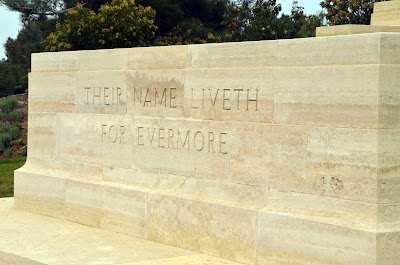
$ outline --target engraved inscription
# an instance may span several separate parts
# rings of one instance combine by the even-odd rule
[[[144,127],[137,127],[135,140],[135,144],[139,146],[154,146],[160,148],[187,150],[195,150],[199,152],[217,153],[225,155],[228,154],[227,147],[227,133],[223,132],[199,131],[166,128]]]
[[[176,102],[176,88],[165,88],[161,89],[155,88],[133,88],[133,103],[135,107],[137,105],[145,107],[156,107],[161,106],[159,107],[177,108]]]
[[[112,125],[110,126],[106,124],[103,124],[102,127],[102,142],[112,143],[125,144],[124,136],[125,130],[124,126],[120,126]]]
[[[122,103],[121,99],[122,93],[122,89],[118,87],[85,87],[84,89],[86,93],[84,94],[86,95],[85,104],[96,105],[103,105],[107,106],[112,105],[121,105]]]
[[[196,109],[209,109],[218,108],[224,110],[233,110],[258,111],[259,89],[252,90],[248,89],[218,89],[214,90],[210,89],[204,89],[196,91],[193,89],[191,89],[191,108]]]

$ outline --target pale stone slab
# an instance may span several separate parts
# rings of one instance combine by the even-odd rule
[[[124,189],[129,189],[134,188],[145,192],[152,191],[169,192],[177,189],[183,185],[187,178],[183,176],[168,174],[151,173],[147,172],[139,171],[135,169],[123,169],[114,167],[103,167],[103,183],[115,187],[121,187]]]
[[[400,32],[400,26],[394,26],[391,24],[378,26],[362,25],[353,25],[347,24],[349,25],[341,25],[329,26],[317,27],[316,30],[316,37],[325,37],[332,36],[347,35],[364,34],[382,32]]]
[[[152,265],[156,264],[163,265],[210,265],[221,265],[238,264],[229,261],[212,257],[204,255],[191,255],[189,256],[185,256],[169,258],[147,261],[124,264],[122,265]]]
[[[102,217],[100,227],[112,231],[135,236],[141,238],[147,238],[147,200],[148,194],[144,192],[135,190],[133,189],[109,186],[103,186],[101,191],[102,203]]]
[[[185,73],[185,86],[184,105],[185,117],[199,119],[233,121],[240,121],[270,123],[272,122],[273,110],[273,96],[274,90],[273,79],[273,71],[265,69],[256,69],[248,68],[246,69],[199,69],[187,70]]]
[[[174,45],[176,46],[171,46],[144,48],[137,48],[129,49],[129,62],[128,69],[132,70],[139,69],[137,70],[150,69],[182,69],[187,67],[189,61],[188,58],[188,46]]]
[[[104,50],[78,51],[79,65],[79,71],[105,71],[109,70],[114,71],[121,70],[125,70],[128,68],[129,56],[129,49],[106,49]]]
[[[134,118],[133,139],[133,151],[132,164],[133,168],[143,172],[173,174],[188,177],[221,180],[225,179],[230,167],[230,156],[233,146],[231,141],[230,126],[227,122],[205,121],[200,123],[194,120],[188,120],[165,118],[138,117]],[[182,161],[191,161],[188,163],[182,163]]]
[[[76,95],[76,113],[118,114],[123,115],[127,113],[127,98],[128,92],[126,80],[126,71],[92,71],[90,72],[78,72],[77,76]]]
[[[66,220],[94,227],[100,227],[102,216],[102,200],[101,187],[96,183],[87,183],[79,181],[66,180],[65,185],[65,193],[66,215]]]
[[[32,60],[31,67],[31,72],[53,72],[60,71],[58,72],[71,71],[78,71],[80,66],[78,52],[60,52],[54,53],[33,53],[31,56]]]
[[[145,240],[121,234],[77,224],[58,219],[28,213],[12,209],[13,199],[0,199],[0,245],[0,262],[8,262],[1,264],[12,265],[56,265],[91,264],[102,265],[153,264],[162,265],[166,264],[217,265],[239,265],[239,263],[229,261]]]
[[[400,248],[400,244],[399,240],[400,234],[397,228],[393,228],[394,231],[390,231],[382,232],[377,234],[377,259],[376,264],[398,265],[399,260],[400,256],[398,251]]]
[[[30,148],[28,148],[28,156],[31,157],[55,158],[58,154],[58,139],[58,118],[57,114],[53,113],[29,113],[28,116],[28,144]]]
[[[400,155],[400,149],[399,145],[393,144],[399,142],[400,133],[400,129],[388,129],[379,131],[378,137],[377,156],[377,163],[379,170],[376,176],[380,179],[396,179],[399,177]]]
[[[76,72],[33,72],[29,74],[29,100],[28,98],[29,110],[31,113],[36,112],[73,112],[75,107]]]
[[[307,186],[312,186],[307,177],[306,167],[307,147],[307,128],[300,126],[288,126],[268,125],[252,123],[232,124],[232,138],[231,142],[233,143],[229,181],[254,186],[290,190],[305,190]]]
[[[370,202],[371,203],[377,202],[377,189],[376,182],[378,168],[377,161],[377,151],[378,130],[363,130],[327,128],[314,128],[309,130],[309,138],[307,162],[307,167],[308,177],[315,180],[315,185],[313,193],[358,201]]]
[[[293,68],[279,68],[275,70],[275,75],[274,121],[278,123],[320,126],[361,128],[379,128],[378,111],[378,100],[379,96],[378,91],[379,83],[378,74],[380,70],[379,66],[370,65],[368,66],[315,67]],[[357,73],[358,78],[354,78],[355,73]]]
[[[45,176],[29,172],[23,167],[15,171],[14,182],[14,193],[16,197],[15,202],[15,208],[54,217],[63,219],[65,215],[65,204],[66,188],[65,179]]]
[[[400,17],[399,19],[400,11],[400,2],[396,1],[391,0],[393,1],[378,3],[374,3],[374,8],[373,13],[371,17],[371,25],[376,26],[400,26]]]
[[[260,41],[258,42],[250,42],[228,43],[214,44],[188,45],[189,61],[190,59],[189,68],[260,68],[276,66],[277,62],[276,54],[278,41]]]
[[[379,225],[379,227],[386,228],[388,231],[388,228],[392,230],[392,232],[396,232],[396,225],[398,222],[400,214],[400,204],[398,203],[389,204],[389,203],[385,204],[383,203],[378,205],[377,214],[377,222]]]
[[[355,264],[376,265],[376,236],[373,232],[342,226],[323,223],[291,216],[272,213],[262,211],[259,215],[259,223],[264,225],[259,225],[258,244],[258,264],[267,265],[296,265],[305,264],[318,265],[333,264],[348,265]]]
[[[337,264],[343,265],[350,264],[396,264],[397,251],[393,250],[400,246],[397,240],[399,225],[394,215],[398,215],[398,206],[392,205],[380,205],[377,212],[375,204],[367,204],[344,200],[339,200],[327,197],[318,197],[314,195],[297,194],[282,192],[272,191],[265,208],[259,212],[259,235],[258,264],[310,264],[314,265]],[[385,216],[385,221],[381,218]]]
[[[381,62],[380,48],[385,43],[380,41],[387,35],[393,35],[388,33],[372,34],[352,35],[335,37],[308,38],[285,40],[279,40],[277,48],[277,67],[306,67],[329,66],[348,66],[370,64],[377,64]],[[319,83],[323,82],[325,78],[330,76],[327,70],[324,75],[320,75]],[[351,49],[344,49],[341,47],[347,47],[351,42]],[[399,58],[396,54],[395,58]]]
[[[183,102],[185,94],[185,72],[182,70],[173,70],[166,69],[162,70],[146,70],[128,71],[127,77],[128,97],[128,114],[137,116],[174,117],[183,117]]]
[[[262,212],[266,212],[289,216],[294,216],[299,219],[306,219],[327,224],[354,227],[360,229],[373,230],[377,228],[377,223],[384,224],[384,220],[378,220],[378,211],[375,205],[368,203],[339,199],[333,197],[299,193],[288,192],[280,190],[269,190],[268,197]],[[378,210],[383,211],[388,205],[380,205],[383,207]],[[389,222],[389,218],[385,220],[385,222]]]
[[[150,173],[133,170],[105,167],[104,170],[102,184],[109,186],[118,193],[134,193],[140,197],[142,193],[155,193],[186,198],[188,199],[233,206],[246,207],[254,209],[259,209],[264,206],[268,193],[267,188],[263,187],[258,187],[214,180],[210,180],[185,177],[170,174],[154,173]],[[141,208],[142,203],[141,199],[137,199],[139,204],[137,207]],[[102,202],[107,204],[107,201]]]
[[[400,82],[398,78],[398,74],[400,70],[400,66],[388,65],[381,65],[379,68],[379,76],[380,74],[379,83],[379,128],[400,128],[400,96],[398,92],[400,89]],[[400,52],[400,45],[398,44],[391,43],[391,47],[392,46],[396,45]],[[392,50],[397,49],[394,46]],[[387,56],[391,56],[388,53]]]
[[[102,180],[103,166],[92,164],[81,163],[56,159],[38,158],[32,157],[28,157],[23,169],[27,171],[49,176],[55,176],[61,178],[69,179],[73,180],[90,182],[94,183],[98,183]]]
[[[59,145],[60,159],[69,161],[103,165],[118,166],[124,168],[131,168],[132,162],[132,144],[133,140],[132,121],[132,117],[128,116],[116,115],[70,114],[59,114],[60,116],[58,128],[59,132]],[[79,119],[79,123],[75,122]]]
[[[183,199],[175,197],[169,197],[158,195],[150,195],[148,205],[148,238],[154,241],[204,253],[247,264],[254,264],[256,258],[257,238],[257,211],[244,208],[232,207]]]
[[[397,65],[397,67],[400,63],[400,34],[398,33],[383,33],[385,34],[380,34],[381,42],[380,54],[381,60],[381,64],[386,64]],[[381,65],[381,67],[385,68],[385,65]]]
[[[268,189],[264,187],[259,187],[220,181],[191,178],[187,178],[181,186],[170,192],[163,192],[169,195],[197,201],[201,201],[210,203],[219,204],[226,206],[238,207],[242,207],[250,209],[257,210],[263,207],[269,195]]]

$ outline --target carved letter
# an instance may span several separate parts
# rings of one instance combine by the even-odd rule
[[[220,133],[220,152],[221,154],[225,154],[229,153],[227,151],[223,151],[223,145],[226,145],[226,139],[223,139],[223,137],[226,137],[227,133]]]
[[[97,94],[95,93],[96,89],[97,88],[93,87],[93,106],[95,103],[95,98],[98,98],[99,100],[99,105],[101,105],[101,87],[99,87],[99,94]]]
[[[189,150],[189,136],[190,130],[188,130],[186,134],[185,140],[183,143],[180,132],[178,129],[177,147],[178,150],[179,148],[179,138],[181,143],[182,143],[183,150],[185,148],[186,142],[187,144],[187,150]]]
[[[107,130],[107,125],[104,125],[103,123],[102,128],[102,142],[104,142],[104,135],[107,135],[107,131],[106,128]]]
[[[217,96],[219,92],[219,89],[217,89],[217,91],[215,95],[214,101],[213,102],[211,91],[211,89],[209,89],[210,97],[213,108],[214,108],[216,102]]]
[[[174,133],[173,129],[168,129],[168,148],[170,148],[170,142],[172,146],[172,149],[174,149],[174,145],[173,144],[172,139],[174,135]]]
[[[117,90],[117,104],[118,106],[121,100],[120,99],[121,93],[122,95],[121,88],[118,87]]]
[[[104,87],[104,93],[103,97],[104,105],[110,105],[107,98],[108,98],[107,90],[109,90],[109,88],[108,87]]]
[[[226,91],[229,91],[230,93],[230,89],[223,89],[223,110],[231,110],[230,106],[229,108],[225,108],[225,102],[228,101],[229,101],[229,97],[224,96],[226,95]]]
[[[213,147],[213,142],[215,138],[215,136],[213,132],[209,132],[208,135],[208,152],[210,152],[212,146],[212,150],[214,154],[215,153],[214,146]]]
[[[114,143],[117,141],[117,128],[113,125],[111,126],[110,126],[109,130],[109,134],[110,140],[113,144]],[[112,129],[116,130],[115,131],[115,136],[114,141],[111,135],[112,133]]]
[[[125,144],[124,137],[125,129],[124,131],[124,126],[120,126],[120,143],[121,143]]]
[[[191,92],[191,108],[196,109],[198,109],[198,107],[193,106],[193,98],[194,90],[192,87]]]
[[[164,102],[164,103],[165,108],[167,103],[166,100],[167,102],[166,97],[166,92],[167,88],[164,88],[164,90],[161,98],[160,100],[159,97],[158,92],[156,87],[155,90],[155,108],[157,104],[157,99],[159,99],[159,101],[160,105],[162,105],[163,100]]]
[[[142,135],[141,129],[143,129],[143,127],[138,127],[138,145],[142,145],[143,147],[144,143],[140,141],[141,139],[142,137],[143,139],[143,133]]]
[[[246,111],[250,110],[249,109],[249,102],[255,102],[256,106],[256,111],[258,111],[258,91],[260,90],[256,89],[256,99],[254,100],[250,100],[249,97],[249,89],[247,89],[247,107]]]
[[[86,104],[89,104],[88,98],[89,96],[88,97],[89,93],[89,89],[90,91],[91,87],[86,87],[83,89],[85,89],[87,93],[87,97]]]
[[[176,88],[170,88],[170,108],[177,108],[177,107],[176,105],[172,105],[172,100],[175,100],[176,94],[175,96]],[[173,92],[174,90],[174,94]]]
[[[234,89],[235,92],[237,92],[237,110],[239,110],[240,102],[240,92],[244,91],[242,90],[244,89]]]
[[[164,129],[159,129],[159,147],[161,148],[165,148],[165,147],[164,143],[162,146],[161,144],[161,140],[164,140],[165,134]],[[163,132],[163,136],[161,138],[161,130]]]
[[[194,145],[197,151],[202,151],[204,147],[204,136],[202,132],[201,131],[197,131],[194,136]],[[201,135],[202,143],[201,142],[201,146],[199,149],[196,144],[197,135]]]
[[[148,132],[149,139],[150,145],[152,144],[154,137],[156,128],[154,128],[151,137],[150,134],[150,128],[147,128]]]
[[[143,107],[146,107],[146,103],[150,103],[150,107],[152,106],[151,99],[149,91],[151,89],[147,88],[146,95],[145,94],[145,99]]]

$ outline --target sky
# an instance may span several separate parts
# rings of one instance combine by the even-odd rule
[[[3,6],[0,6],[0,59],[5,58],[4,49],[4,44],[8,37],[16,38],[17,34],[21,27],[21,23],[19,21],[19,16],[17,12],[12,12],[7,9]],[[322,0],[298,0],[299,6],[304,7],[305,14],[315,14],[321,10],[319,4]],[[292,0],[277,0],[277,3],[282,5],[282,11],[286,14],[290,14],[292,5]]]

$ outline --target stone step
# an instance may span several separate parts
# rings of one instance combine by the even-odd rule
[[[238,265],[238,263],[154,242],[70,222],[17,210],[13,208],[14,198],[0,198],[0,265],[7,265],[134,265],[155,265],[159,264],[168,265]]]

